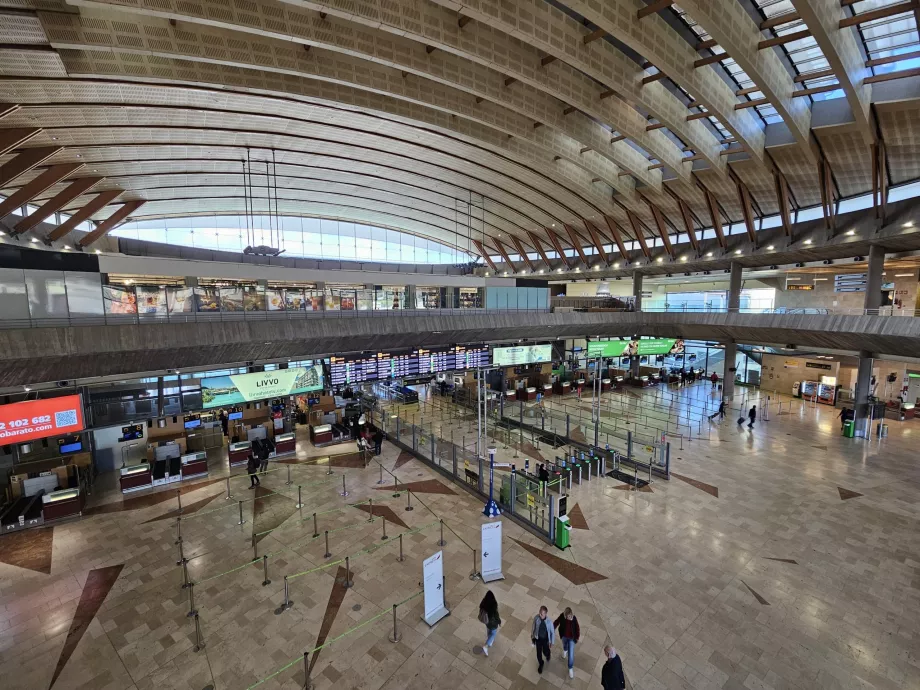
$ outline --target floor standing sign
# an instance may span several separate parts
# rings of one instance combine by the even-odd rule
[[[439,551],[425,560],[423,564],[424,610],[423,620],[430,626],[434,626],[440,620],[450,613],[445,604],[444,595],[443,552]]]
[[[502,521],[481,524],[481,546],[482,560],[481,575],[484,583],[505,579],[502,573]]]

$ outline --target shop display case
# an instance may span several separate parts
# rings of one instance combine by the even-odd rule
[[[563,382],[557,381],[554,385],[553,390],[556,394],[561,395],[565,395],[571,391],[571,383],[567,381]]]
[[[230,467],[245,466],[248,462],[252,446],[249,440],[230,444],[228,450]]]
[[[329,424],[324,424],[320,425],[312,425],[310,428],[310,437],[312,444],[317,445],[331,443],[333,440],[332,426]]]
[[[547,383],[542,385],[542,393],[545,398],[551,395],[553,391],[553,384]]]
[[[275,457],[296,453],[296,435],[292,432],[275,435],[274,439],[275,447]]]
[[[152,472],[149,463],[143,463],[133,466],[120,468],[120,484],[122,493],[126,493],[151,487],[153,486]]]
[[[208,474],[207,454],[203,451],[191,453],[181,456],[181,479],[184,480],[196,477],[207,476]]]
[[[42,496],[42,511],[45,522],[81,515],[84,505],[84,500],[82,492],[78,488],[74,488],[53,492]]]

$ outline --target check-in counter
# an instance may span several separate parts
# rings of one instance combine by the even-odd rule
[[[235,467],[247,465],[252,446],[251,442],[247,440],[235,443],[231,443],[228,448],[229,460],[230,467]]]
[[[276,435],[274,439],[275,447],[275,457],[296,453],[296,435],[292,432],[285,433]]]
[[[127,493],[148,488],[153,486],[152,472],[149,463],[143,463],[133,466],[121,468],[120,473],[120,485],[122,493]]]
[[[575,383],[577,388],[578,389],[580,393],[584,388],[586,384],[586,380],[583,378],[578,378]]]
[[[319,425],[312,425],[310,428],[310,437],[313,444],[316,445],[331,443],[333,440],[332,426],[329,424],[323,424]]]
[[[54,492],[42,496],[42,511],[45,522],[77,516],[81,516],[84,505],[84,499],[81,491],[77,488],[73,488]]]
[[[509,401],[517,399],[520,399],[520,395],[521,389],[516,389],[518,390],[513,390],[505,391],[505,399]]]
[[[601,381],[601,388],[602,392],[610,391],[612,387],[611,379],[607,378],[603,378]]]
[[[615,389],[622,389],[626,384],[626,380],[624,376],[615,376],[613,379],[613,384]]]
[[[547,383],[542,385],[542,391],[543,397],[548,397],[552,395],[553,389],[553,384]]]
[[[208,475],[207,453],[204,451],[200,451],[181,456],[181,480]]]
[[[536,399],[537,391],[536,387],[528,387],[522,388],[517,390],[518,400],[527,401],[532,401]]]
[[[563,395],[568,394],[571,390],[571,383],[567,381],[563,382],[559,382],[557,381],[554,385],[553,389],[555,393],[559,395]]]

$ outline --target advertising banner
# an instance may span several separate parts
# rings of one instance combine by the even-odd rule
[[[494,366],[513,366],[532,363],[550,362],[552,359],[552,347],[549,343],[545,345],[527,345],[512,347],[494,348],[492,353],[493,357],[492,362]]]
[[[498,580],[504,579],[502,572],[502,521],[481,524],[482,581],[487,583]]]
[[[587,352],[589,357],[613,357],[637,355],[669,355],[680,354],[684,352],[684,341],[680,339],[648,339],[614,341],[595,341],[589,342]]]
[[[70,395],[51,399],[28,401],[0,406],[0,445],[11,443],[21,443],[31,440],[81,431],[84,427],[81,395]]]
[[[428,558],[423,562],[424,614],[422,618],[431,627],[450,612],[445,607],[443,586],[444,582],[443,571],[443,552],[439,551]]]
[[[249,402],[319,390],[323,388],[322,364],[305,368],[301,367],[282,370],[206,378],[201,380],[203,408],[210,408],[235,405],[244,402]]]

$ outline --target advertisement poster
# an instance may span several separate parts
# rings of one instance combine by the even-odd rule
[[[268,311],[281,311],[285,310],[285,303],[283,290],[267,289],[265,294]]]
[[[161,314],[165,315],[167,312],[167,298],[165,289],[154,286],[136,286],[137,306],[138,314]]]
[[[487,583],[498,580],[504,579],[502,572],[502,523],[500,520],[495,522],[481,524],[482,581]]]
[[[195,289],[195,294],[197,305],[198,312],[216,312],[220,311],[220,292],[218,288],[212,287],[199,287]]]
[[[111,314],[136,314],[137,310],[136,297],[133,289],[129,288],[121,288],[113,286],[103,286],[103,297],[105,305],[105,312]]]
[[[241,287],[224,287],[220,289],[220,293],[222,310],[226,312],[243,312],[243,291]]]
[[[255,287],[247,287],[243,289],[243,302],[245,311],[264,311],[264,292]]]
[[[318,365],[263,372],[206,378],[201,381],[203,408],[209,408],[235,405],[241,403],[308,392],[323,389],[322,364]]]
[[[552,359],[552,345],[547,344],[543,345],[525,345],[513,347],[493,348],[493,358],[492,363],[496,366],[513,366],[532,363],[537,363],[550,362]]]
[[[445,608],[443,585],[444,581],[443,572],[443,552],[439,551],[425,560],[423,564],[424,612],[423,620],[431,627],[450,612]]]
[[[21,443],[31,440],[81,431],[84,427],[81,395],[70,395],[55,398],[22,402],[4,405],[0,405],[0,445],[10,443]]]
[[[187,313],[194,312],[194,300],[192,288],[184,287],[186,288],[177,288],[169,291],[167,296],[169,312],[173,314],[178,313]]]
[[[684,352],[684,339],[650,339],[610,341],[593,341],[588,343],[587,353],[588,357],[613,357],[637,355],[676,355]]]

